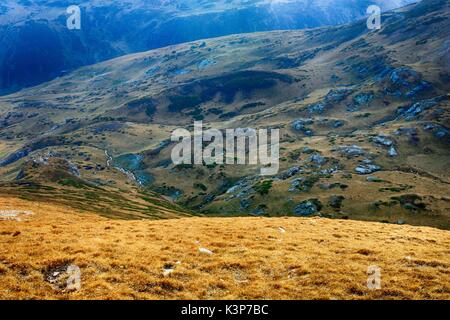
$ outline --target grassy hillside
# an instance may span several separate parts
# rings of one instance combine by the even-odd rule
[[[450,155],[449,100],[450,80],[448,40],[450,36],[449,1],[427,0],[402,9],[384,13],[382,30],[369,32],[364,21],[340,26],[299,31],[281,31],[246,34],[189,43],[122,57],[80,69],[46,84],[0,98],[0,189],[11,194],[17,184],[32,183],[68,188],[72,193],[80,191],[77,185],[60,179],[61,172],[53,172],[52,160],[65,162],[64,167],[71,180],[81,179],[84,184],[109,190],[134,201],[139,192],[147,192],[198,213],[225,216],[298,216],[309,215],[450,228]],[[259,176],[260,168],[253,166],[173,166],[170,155],[173,146],[170,142],[171,131],[180,126],[191,130],[194,120],[203,120],[207,128],[280,128],[280,174],[269,178]],[[126,211],[120,204],[111,209]],[[62,198],[49,195],[52,201]],[[78,209],[80,200],[73,204]]]
[[[0,197],[0,299],[317,299],[450,299],[450,287],[449,232],[425,227],[398,226],[376,223],[309,218],[194,218],[158,221],[134,221],[110,220],[91,213],[78,212],[68,207],[39,202],[30,202],[11,197]],[[67,269],[69,265],[75,265],[81,269],[81,289],[77,291],[66,291]],[[367,270],[372,264],[381,268],[381,290],[369,290],[367,286]],[[16,215],[7,215],[5,210],[16,210]]]

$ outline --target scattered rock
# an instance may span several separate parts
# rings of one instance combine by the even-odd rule
[[[213,253],[211,250],[204,248],[199,248],[199,252],[202,253],[210,255],[214,254]]]
[[[366,164],[362,165],[359,165],[359,166],[355,168],[355,172],[361,175],[365,175],[373,173],[381,170],[381,167],[377,165],[371,164]]]
[[[301,119],[302,120],[297,120],[292,123],[291,126],[294,131],[303,131],[305,123],[306,123],[305,120]]]
[[[176,75],[184,75],[189,74],[193,71],[189,69],[176,69],[178,70],[170,71],[169,71],[171,74]]]
[[[302,170],[300,167],[296,166],[297,167],[292,167],[290,168],[286,171],[282,173],[277,177],[280,179],[285,180],[303,171]]]
[[[343,126],[344,126],[345,123],[343,122],[345,121],[337,120],[335,122],[334,120],[333,127],[334,128],[339,128]]]
[[[344,196],[343,196],[334,195],[330,197],[329,201],[329,205],[334,208],[336,209],[340,209],[342,207],[342,203],[345,198]]]
[[[293,192],[300,189],[301,184],[304,182],[305,178],[296,178],[298,179],[294,179],[291,183],[291,185],[289,189],[290,192]]]
[[[309,159],[310,162],[318,166],[321,166],[327,163],[329,161],[326,158],[318,154],[313,154]]]
[[[434,136],[439,139],[442,139],[450,136],[450,130],[443,127],[438,127],[436,131],[434,132]]]
[[[429,124],[425,124],[423,128],[427,131],[432,131],[434,136],[439,139],[442,139],[448,136],[450,136],[450,130],[442,126],[436,124],[428,123]]]
[[[302,153],[309,154],[311,154],[315,152],[315,150],[311,148],[307,147],[305,147],[302,149]]]
[[[325,96],[325,101],[328,103],[338,103],[346,99],[353,91],[352,89],[342,88],[344,89],[336,89],[330,90],[326,97]]]
[[[164,269],[163,272],[163,276],[166,277],[170,275],[174,270],[175,269]]]
[[[394,157],[398,156],[398,152],[396,151],[395,147],[392,146],[389,150],[388,152],[388,156],[390,157]]]
[[[314,120],[310,119],[298,119],[293,122],[291,126],[293,130],[297,132],[301,132],[308,136],[312,136],[313,135],[313,131],[309,128],[306,126],[311,125],[314,123]]]
[[[312,104],[307,107],[309,113],[314,114],[322,114],[324,111],[327,105],[321,102],[320,102],[318,103]]]
[[[356,145],[351,145],[353,146],[341,146],[336,149],[340,154],[349,158],[351,158],[359,156],[363,156],[365,153],[364,149]]]
[[[338,166],[333,166],[335,167],[320,170],[319,173],[319,174],[324,175],[330,175],[335,173],[340,170]]]
[[[291,192],[297,191],[308,192],[314,185],[316,183],[320,180],[320,178],[316,176],[310,176],[306,177],[303,177],[295,179],[291,182],[291,185],[288,191]]]
[[[414,83],[415,83],[419,81],[421,77],[419,73],[412,69],[407,67],[399,67],[401,68],[397,68],[392,71],[389,78],[391,83],[395,85],[400,85],[405,87],[409,87]]]
[[[216,61],[209,59],[204,59],[206,60],[202,60],[198,65],[198,69],[205,69],[212,65],[216,64]]]
[[[295,215],[305,217],[310,216],[317,213],[319,211],[316,205],[316,204],[309,200],[307,200],[300,203],[295,207],[294,212]]]
[[[410,91],[406,93],[406,96],[410,98],[421,92],[430,90],[434,87],[428,82],[426,81],[422,81]]]
[[[230,199],[235,197],[239,198],[243,198],[255,193],[253,186],[257,180],[256,178],[245,178],[239,181],[233,186],[226,191],[227,194],[231,194]]]
[[[372,141],[377,144],[380,145],[387,147],[393,146],[394,143],[390,137],[383,135],[379,135],[372,138]]]
[[[216,197],[217,196],[213,194],[210,194],[206,195],[203,199],[203,200],[202,204],[205,205],[210,203],[214,201]]]
[[[403,118],[408,121],[411,121],[417,119],[421,113],[432,108],[438,104],[439,99],[434,98],[436,99],[430,99],[417,102],[408,107],[409,106],[397,108],[397,114],[399,115]]]
[[[406,67],[401,67],[396,69],[395,69],[390,73],[388,87],[384,89],[387,94],[402,95],[404,94],[407,97],[413,97],[417,94],[424,91],[429,91],[434,87],[429,82],[422,80],[422,75],[416,71],[410,68]]]
[[[421,74],[412,69],[408,67],[402,67],[394,69],[390,72],[387,78],[386,85],[384,89],[384,94],[388,95],[400,97],[404,95],[408,97],[412,97],[418,93],[422,91],[431,89],[433,87],[427,82],[422,80]]]
[[[322,101],[312,104],[311,104],[307,106],[308,112],[312,114],[320,114],[324,113],[325,110],[328,109],[332,108],[335,104],[339,103],[346,99],[352,92],[352,91],[353,90],[344,88],[342,89],[334,89],[329,91],[329,92]]]
[[[415,128],[406,128],[400,127],[393,133],[398,136],[404,135],[413,136],[418,134],[417,129]],[[427,130],[426,128],[425,130]]]
[[[356,106],[366,105],[374,98],[374,94],[371,90],[371,92],[363,92],[356,95],[353,99],[354,102]]]

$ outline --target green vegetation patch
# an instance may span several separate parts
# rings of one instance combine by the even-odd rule
[[[257,184],[253,187],[255,191],[261,195],[267,195],[272,187],[273,181],[274,180],[266,180]]]
[[[82,182],[81,181],[69,178],[67,178],[65,179],[59,180],[58,183],[59,184],[63,186],[67,186],[79,189],[85,188],[86,186],[87,185]]]
[[[392,200],[395,200],[399,202],[405,209],[410,210],[416,211],[421,210],[426,210],[426,205],[423,201],[422,197],[418,195],[414,194],[406,194],[408,195],[403,195],[396,197],[391,197]]]
[[[208,189],[207,186],[201,183],[194,183],[194,185],[193,185],[195,189],[200,189],[198,190],[206,191]]]

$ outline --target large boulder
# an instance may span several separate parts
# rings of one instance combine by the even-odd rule
[[[381,170],[381,167],[377,165],[373,164],[361,164],[355,168],[355,172],[361,175],[365,175],[373,173]]]
[[[294,214],[298,216],[310,216],[315,214],[319,211],[315,203],[309,200],[299,203],[294,209]]]
[[[373,137],[372,140],[375,144],[381,145],[386,147],[390,147],[394,145],[394,144],[393,140],[389,137],[384,135],[380,135]]]
[[[314,154],[310,156],[309,161],[311,163],[320,167],[328,162],[328,159],[318,154]]]
[[[422,75],[418,72],[408,67],[401,67],[395,69],[391,71],[386,82],[386,86],[384,90],[386,95],[403,96],[411,98],[422,92],[431,90],[433,88],[432,84],[422,79]]]
[[[313,135],[313,131],[309,128],[306,126],[312,125],[314,122],[314,120],[310,119],[298,119],[294,121],[291,126],[293,130],[297,132],[301,132],[308,136],[312,136]]]
[[[327,104],[322,102],[318,102],[318,103],[308,105],[307,108],[309,113],[314,114],[322,114],[325,110],[327,106]]]
[[[431,109],[437,105],[440,100],[440,99],[435,98],[433,99],[429,99],[417,102],[412,104],[412,105],[400,107],[397,111],[397,114],[401,116],[403,118],[408,121],[411,121],[416,119],[425,111]]]
[[[334,89],[330,90],[326,97],[325,96],[325,101],[328,103],[338,103],[346,99],[353,91],[352,89],[342,88],[344,89]]]
[[[350,158],[351,158],[359,156],[363,156],[365,153],[364,149],[356,145],[351,145],[353,146],[341,146],[335,149],[337,151],[342,155],[347,157]]]
[[[282,180],[285,180],[303,171],[302,170],[300,167],[296,166],[294,167],[292,167],[278,175],[278,178]]]
[[[398,153],[396,149],[394,149],[396,148],[392,146],[389,150],[388,152],[388,156],[390,157],[394,157],[398,156]]]

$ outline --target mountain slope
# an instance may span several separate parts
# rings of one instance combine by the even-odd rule
[[[67,207],[0,197],[0,276],[0,299],[450,299],[449,260],[448,256],[449,232],[432,228],[388,225],[376,223],[322,219],[274,218],[195,218],[159,221],[133,221],[109,220],[93,214],[74,212]],[[367,287],[369,266],[381,268],[381,288],[373,291]],[[69,266],[80,269],[80,291],[68,290],[66,284]],[[13,210],[7,219],[4,210]]]
[[[384,15],[382,30],[369,33],[365,21],[347,25],[302,31],[280,31],[239,35],[184,44],[123,57],[80,69],[60,79],[1,98],[0,171],[5,188],[12,191],[17,182],[38,181],[43,178],[21,173],[24,166],[43,157],[66,159],[76,166],[82,179],[90,183],[126,192],[134,188],[148,188],[197,212],[225,215],[310,215],[435,226],[446,229],[450,228],[449,205],[449,67],[449,1],[429,0]],[[250,166],[174,167],[169,157],[173,145],[168,142],[172,131],[179,126],[190,128],[195,119],[204,121],[206,126],[218,128],[259,128],[276,127],[281,129],[281,169],[279,175],[267,179],[259,176],[259,168]]]
[[[82,9],[82,30],[68,30],[66,26],[66,8],[73,5],[73,1],[33,0],[4,0],[0,5],[0,94],[14,91],[50,80],[75,68],[113,58],[122,55],[194,40],[244,32],[307,28],[351,22],[364,16],[368,6],[375,3],[380,5],[384,11],[413,2],[409,0],[388,1],[384,0],[371,1],[341,0],[313,1],[307,0],[279,1],[201,1],[195,0],[185,1],[149,1],[131,0],[121,1],[101,0],[76,2]]]

